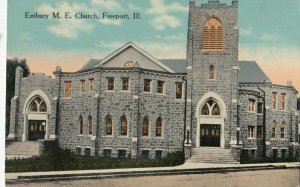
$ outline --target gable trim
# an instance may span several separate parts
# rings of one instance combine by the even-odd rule
[[[124,45],[117,50],[106,57],[102,60],[101,65],[102,66],[108,62],[111,59],[129,47],[131,47],[133,48],[151,60],[159,66],[165,70],[171,73],[176,73],[168,67],[163,64],[156,59],[151,55],[149,54],[145,51],[133,43],[132,42],[128,42],[128,43]],[[95,67],[99,67],[99,64],[95,66]]]

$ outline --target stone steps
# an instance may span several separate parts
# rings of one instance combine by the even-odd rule
[[[39,143],[37,142],[13,142],[13,143],[7,146],[5,150],[6,159],[24,158],[28,158],[39,155]]]
[[[234,164],[238,164],[238,162],[234,159],[230,149],[213,148],[209,147],[208,148],[202,147],[204,148],[193,148],[191,153],[191,157],[188,161],[188,162],[201,163],[217,163]]]

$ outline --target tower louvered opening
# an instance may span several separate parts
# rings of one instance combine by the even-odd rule
[[[223,27],[221,23],[215,18],[210,18],[205,24],[203,29],[202,48],[203,50],[212,51],[220,51],[224,49],[224,36]]]

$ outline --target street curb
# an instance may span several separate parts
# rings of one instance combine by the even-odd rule
[[[300,166],[287,167],[286,165],[269,165],[265,166],[258,166],[236,167],[230,167],[226,168],[222,167],[216,168],[206,168],[184,169],[174,169],[160,170],[138,171],[132,171],[114,172],[100,173],[95,172],[80,174],[72,174],[50,175],[45,175],[23,176],[18,176],[18,179],[7,179],[5,184],[29,183],[33,183],[53,181],[81,180],[88,179],[102,179],[123,178],[132,177],[155,176],[162,176],[179,175],[202,174],[219,173],[238,172],[249,171],[268,170],[291,169],[300,169]]]

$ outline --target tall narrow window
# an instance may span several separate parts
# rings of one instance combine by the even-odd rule
[[[259,102],[257,105],[257,113],[258,113],[262,114],[263,112],[263,103]]]
[[[254,112],[255,104],[255,100],[253,99],[249,99],[248,104],[248,111],[250,112]]]
[[[112,128],[113,124],[112,126],[112,120],[110,116],[109,115],[106,119],[106,135],[112,135]]]
[[[88,122],[88,129],[89,135],[92,135],[93,131],[92,121],[92,117],[90,116],[89,115]]]
[[[252,126],[248,126],[248,138],[254,138],[254,128],[256,127]]]
[[[274,120],[272,123],[272,128],[271,126],[272,130],[271,137],[274,138],[276,137],[276,123]]]
[[[209,68],[209,79],[215,79],[215,69],[213,65],[212,64]]]
[[[283,139],[285,138],[285,122],[282,122],[280,128],[280,138]]]
[[[150,92],[151,90],[151,80],[149,79],[144,79],[144,92]]]
[[[107,90],[114,90],[114,78],[110,77],[111,78],[107,78]]]
[[[125,116],[124,115],[121,119],[121,133],[119,133],[123,136],[126,136],[127,134],[127,120]]]
[[[257,126],[257,138],[262,138],[263,136],[262,137],[263,131],[262,126]]]
[[[129,89],[129,78],[122,78],[122,90],[124,91],[128,91]]]
[[[272,109],[276,109],[277,107],[276,108],[277,103],[276,99],[277,95],[276,91],[275,93],[274,91],[272,94]]]
[[[79,134],[83,134],[83,118],[81,115],[79,118]]]
[[[81,93],[84,94],[86,93],[86,84],[85,80],[81,80]]]
[[[182,99],[183,93],[182,95],[182,90],[183,86],[181,85],[184,85],[180,82],[177,82],[176,85],[176,99]]]
[[[94,92],[95,90],[95,83],[94,79],[89,79],[90,83],[89,84],[89,90],[90,92]]]
[[[71,97],[71,93],[72,89],[71,85],[71,81],[66,81],[65,84],[65,97]]]
[[[155,132],[157,133],[155,133],[157,137],[161,137],[162,135],[162,121],[161,117],[159,117],[156,122],[156,131]]]
[[[143,134],[142,132],[143,136],[149,136],[149,121],[147,117],[145,117],[143,121],[143,132],[142,130]]]
[[[220,51],[224,49],[224,33],[222,24],[215,18],[210,18],[205,24],[203,28],[202,39],[202,49],[206,51]]]
[[[157,93],[161,93],[161,95],[164,91],[163,92],[164,88],[164,81],[157,81]]]
[[[285,110],[285,105],[286,95],[285,94],[281,94],[281,110]]]

